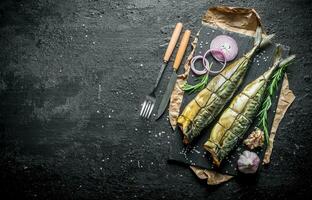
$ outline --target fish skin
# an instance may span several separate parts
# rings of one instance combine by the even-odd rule
[[[200,135],[202,130],[210,124],[221,111],[225,105],[232,97],[242,82],[248,69],[251,59],[257,50],[269,44],[274,35],[269,35],[262,39],[261,28],[258,26],[255,37],[254,47],[242,57],[229,65],[219,74],[212,79],[207,85],[205,89],[198,93],[196,97],[185,107],[182,113],[178,118],[177,123],[180,128],[183,135],[183,143],[187,144],[191,143],[194,139]]]
[[[199,92],[197,96],[187,105],[182,113],[178,119],[178,124],[184,136],[183,142],[186,144],[190,143],[193,139],[200,135],[201,130],[210,124],[214,119],[221,111],[225,104],[230,100],[237,89],[242,82],[245,75],[247,71],[249,62],[250,62],[252,56],[255,52],[259,46],[255,46],[244,56],[227,66],[221,73],[216,76],[207,84],[206,88]]]
[[[249,128],[258,112],[258,111],[262,104],[269,81],[275,69],[281,66],[281,47],[278,47],[275,58],[275,60],[272,67],[262,75],[247,85],[240,94],[237,95],[231,102],[228,108],[223,112],[218,121],[212,130],[209,138],[205,144],[204,143],[204,148],[211,153],[213,159],[213,163],[217,166],[219,166],[221,162],[228,154],[232,150],[239,140],[241,140],[243,136]],[[284,61],[289,60],[287,57]]]

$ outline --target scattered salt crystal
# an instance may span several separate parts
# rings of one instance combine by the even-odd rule
[[[168,141],[167,144],[170,144],[170,141]]]
[[[158,134],[160,137],[162,133],[160,132]]]
[[[143,64],[140,64],[141,67],[143,67]]]
[[[137,161],[138,167],[140,168],[141,167],[140,162],[141,161]]]
[[[111,115],[108,115],[109,120],[111,117]]]
[[[150,129],[148,132],[149,133],[151,133]]]
[[[100,113],[100,111],[98,110],[95,112]]]
[[[197,150],[195,150],[197,149],[193,149],[195,152],[199,154],[201,152]]]
[[[151,166],[152,165],[155,163],[151,162]]]
[[[100,167],[100,171],[101,170],[104,168]]]
[[[132,58],[133,57],[129,57],[130,61]]]
[[[100,18],[102,18],[102,15],[100,15]]]
[[[135,127],[135,131],[138,131],[137,127],[136,129]]]
[[[100,126],[103,128],[104,128],[104,125]]]
[[[156,116],[155,112],[154,114],[153,112],[153,116]]]
[[[87,38],[88,36],[86,33],[85,37]]]
[[[156,135],[155,133],[155,137],[158,137],[157,133]]]
[[[133,161],[131,158],[130,162],[132,163]]]
[[[92,44],[95,45],[95,41],[93,41]]]
[[[82,24],[83,27],[85,27],[85,24]]]
[[[110,111],[113,113],[114,111],[115,110]]]

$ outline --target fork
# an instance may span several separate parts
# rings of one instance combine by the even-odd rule
[[[147,119],[151,117],[150,116],[154,108],[156,100],[155,92],[157,87],[159,83],[163,73],[166,67],[171,56],[176,45],[183,27],[182,23],[178,22],[176,25],[172,35],[166,51],[164,56],[162,65],[155,83],[153,87],[151,92],[145,97],[145,101],[143,102],[142,107],[140,112],[140,116]]]

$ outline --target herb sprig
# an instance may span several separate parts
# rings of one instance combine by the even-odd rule
[[[268,120],[268,112],[272,105],[272,98],[275,94],[277,90],[278,86],[278,84],[282,78],[288,66],[295,57],[296,56],[290,56],[281,62],[279,67],[273,75],[267,90],[267,95],[261,107],[261,109],[258,115],[259,116],[259,120],[258,124],[259,128],[262,128],[264,133],[266,143],[268,144],[269,140]]]
[[[187,83],[185,83],[182,89],[186,92],[189,93],[195,93],[200,91],[205,88],[208,83],[209,78],[208,73],[203,75],[200,77],[196,79],[200,81],[194,85],[191,85]],[[212,62],[209,67],[210,69],[212,64]]]

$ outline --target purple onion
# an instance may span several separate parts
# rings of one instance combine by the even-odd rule
[[[219,35],[213,39],[210,45],[210,49],[214,49],[219,50],[223,52],[225,56],[225,61],[230,61],[234,60],[238,53],[238,47],[236,42],[232,37],[225,35]],[[214,58],[219,61],[224,61],[224,59],[220,53],[216,52],[213,52],[211,53]]]

